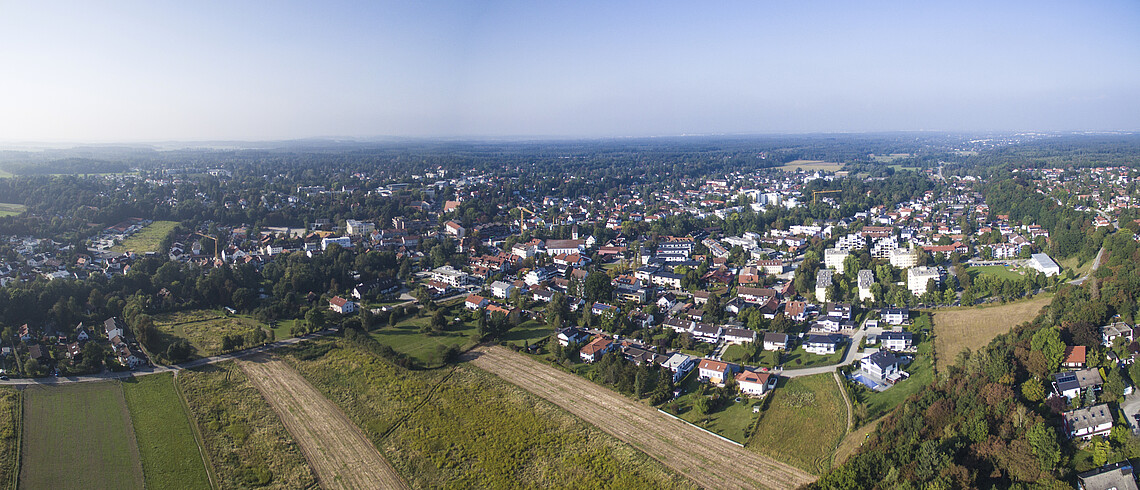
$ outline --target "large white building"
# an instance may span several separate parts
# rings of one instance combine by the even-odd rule
[[[322,250],[327,250],[328,246],[332,244],[336,244],[344,248],[349,248],[352,246],[351,237],[346,236],[344,237],[328,237],[322,238],[321,247]]]
[[[376,229],[375,223],[365,222],[349,219],[346,222],[346,232],[350,235],[362,235],[370,233]]]
[[[849,255],[849,251],[845,249],[828,249],[824,251],[824,263],[826,268],[838,270],[839,274],[846,274],[844,263],[845,259]]]
[[[817,273],[816,285],[815,292],[817,301],[827,301],[826,292],[827,288],[833,284],[833,271],[829,269],[820,269]]]
[[[469,279],[469,275],[461,270],[456,269],[449,265],[432,270],[431,275],[433,280],[446,284],[453,287],[460,287],[466,285]]]
[[[1046,276],[1050,276],[1060,274],[1060,268],[1057,263],[1046,254],[1044,253],[1036,253],[1038,254],[1033,254],[1027,263],[1028,266],[1045,274]]]
[[[930,280],[934,280],[935,284],[941,284],[941,271],[936,267],[917,266],[907,270],[907,285],[909,290],[916,296],[927,293],[927,285]]]
[[[874,276],[871,270],[864,269],[859,271],[857,276],[858,292],[858,297],[860,301],[870,301],[874,299],[871,291],[871,287],[874,283]]]
[[[889,259],[892,266],[902,269],[906,269],[917,265],[917,255],[915,250],[911,249],[898,248],[890,251],[889,254]]]

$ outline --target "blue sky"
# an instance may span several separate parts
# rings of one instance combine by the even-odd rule
[[[314,137],[576,137],[799,132],[852,132],[909,130],[1140,130],[1140,2],[879,2],[875,1],[625,2],[152,2],[0,2],[0,141],[128,142],[170,140],[254,140]]]

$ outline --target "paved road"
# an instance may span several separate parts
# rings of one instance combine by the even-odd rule
[[[128,378],[175,371],[203,366],[220,362],[247,357],[264,352],[310,340],[334,333],[331,329],[299,337],[291,338],[243,350],[217,356],[203,358],[171,366],[150,366],[137,369],[133,371],[112,372],[108,371],[95,375],[13,379],[5,381],[0,381],[0,386],[7,385],[54,385]]]
[[[1070,284],[1079,285],[1083,284],[1097,269],[1099,266],[1103,256],[1105,249],[1103,246],[1099,251],[1092,265],[1087,273],[1082,277],[1069,282]]]
[[[860,329],[855,335],[851,337],[851,342],[848,344],[846,354],[842,362],[836,365],[822,366],[809,368],[785,370],[775,372],[781,376],[790,377],[806,376],[837,371],[839,367],[851,364],[862,357],[862,354],[858,352],[858,346],[866,334],[866,330]]]

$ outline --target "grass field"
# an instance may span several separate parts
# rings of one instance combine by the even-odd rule
[[[917,354],[913,362],[900,368],[910,374],[909,378],[898,383],[885,391],[870,394],[858,400],[867,404],[867,420],[876,419],[893,409],[912,394],[916,393],[933,381],[934,375],[932,345],[930,341],[919,344]]]
[[[225,317],[217,310],[191,310],[182,312],[156,315],[154,321],[158,336],[158,347],[155,352],[160,357],[164,355],[168,346],[177,339],[186,339],[194,349],[191,359],[222,354],[222,336],[230,334],[244,335],[257,328],[269,331],[269,327],[249,317]]]
[[[686,485],[661,464],[544,401],[479,369],[463,365],[453,370],[407,371],[343,340],[322,339],[303,347],[286,350],[284,358],[354,421],[413,488],[575,487],[580,488],[669,488]]]
[[[0,203],[0,217],[18,215],[26,210],[26,206],[21,204]]]
[[[15,390],[10,388],[0,388],[0,488],[6,489],[13,488],[17,477],[17,460],[19,453],[18,449],[20,424],[19,418],[21,401],[19,393]]]
[[[832,466],[833,468],[842,465],[845,461],[858,452],[870,433],[874,431],[881,417],[847,434],[841,441],[836,450]]]
[[[810,376],[781,379],[781,385],[770,394],[767,406],[761,413],[753,434],[747,445],[751,449],[818,475],[830,468],[835,448],[846,432],[847,414],[842,396],[831,372]]]
[[[695,371],[688,376],[682,381],[681,386],[684,390],[684,394],[677,399],[677,415],[682,419],[742,444],[747,442],[748,438],[747,431],[749,427],[758,416],[753,411],[753,406],[761,404],[763,400],[742,397],[740,402],[730,401],[724,406],[705,415],[701,415],[692,409],[698,398],[705,396],[699,393],[699,388],[702,383],[698,381]]]
[[[125,239],[123,243],[112,248],[112,252],[118,253],[129,252],[141,253],[157,251],[162,241],[173,229],[179,223],[174,221],[154,221],[135,234]]]
[[[995,265],[987,266],[969,267],[967,270],[971,277],[983,274],[997,277],[1005,280],[1016,279],[1021,279],[1026,277],[1026,269],[1022,268],[1010,268],[1005,266]]]
[[[232,361],[203,368],[180,371],[177,381],[186,397],[192,416],[203,434],[206,449],[222,488],[240,488],[255,487],[277,489],[297,489],[315,486],[316,481],[298,446],[269,406],[242,371]]]
[[[1032,320],[1043,307],[1049,304],[1052,298],[1052,294],[1043,294],[1030,299],[1002,305],[940,309],[933,313],[936,355],[938,368],[952,364],[958,353],[966,349],[976,350],[986,345],[997,335],[1008,332],[1011,328],[1023,322]]]
[[[463,350],[473,346],[478,342],[475,337],[477,329],[475,321],[464,321],[461,326],[436,335],[431,335],[421,332],[422,328],[430,324],[431,318],[427,316],[413,316],[402,321],[394,327],[383,327],[372,331],[370,335],[380,343],[420,361],[425,366],[439,366],[441,362],[440,349],[454,346]],[[456,314],[451,314],[448,318],[454,318]]]
[[[122,387],[129,410],[140,455],[146,485],[151,488],[174,489],[191,489],[208,488],[210,483],[202,457],[189,420],[173,384],[173,373],[165,373],[148,376],[131,378],[123,382]]]
[[[912,157],[912,155],[908,153],[893,153],[888,155],[871,155],[872,159],[877,162],[882,163],[887,163],[892,162],[899,159]]]
[[[827,162],[816,160],[796,160],[784,164],[779,168],[789,171],[804,170],[805,172],[809,172],[818,170],[825,171],[839,171],[844,165],[840,163]]]
[[[1081,262],[1079,256],[1074,256],[1067,259],[1056,261],[1061,268],[1062,273],[1069,270],[1073,270],[1074,274],[1074,277],[1082,277],[1091,267],[1093,260],[1089,260]]]
[[[538,343],[554,334],[553,328],[532,319],[521,323],[520,325],[502,335],[501,339],[507,343],[522,346],[529,342],[532,345]]]
[[[801,346],[787,353],[784,359],[784,365],[786,369],[795,369],[822,366],[826,366],[838,364],[842,361],[846,351],[845,349],[846,345],[842,346],[838,351],[832,354],[820,355],[809,353]]]
[[[56,387],[35,387],[25,390],[20,482],[20,488],[80,489],[101,488],[144,488],[143,473],[124,395],[119,382],[81,383]]]

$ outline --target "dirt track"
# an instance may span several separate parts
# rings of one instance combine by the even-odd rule
[[[408,488],[405,484],[360,430],[334,405],[286,363],[272,356],[259,355],[238,363],[252,382],[267,400],[297,442],[310,465],[316,473],[322,487],[328,489],[369,489]]]
[[[479,348],[469,354],[473,364],[552,402],[639,449],[703,487],[714,489],[767,487],[772,488],[793,488],[814,481],[815,477],[803,471],[740,447],[666,415],[649,406],[633,401],[622,395],[502,347],[492,346]]]

